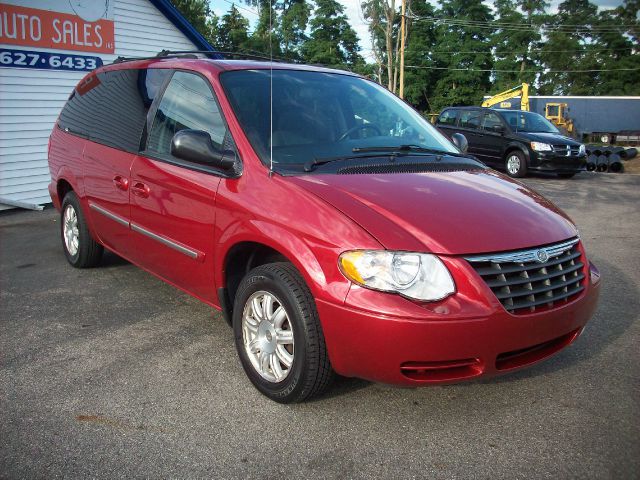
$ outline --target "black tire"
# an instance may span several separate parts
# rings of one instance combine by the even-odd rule
[[[569,179],[573,178],[576,174],[577,173],[557,173],[558,177],[562,179]]]
[[[307,400],[324,392],[331,382],[334,375],[328,356],[324,338],[315,303],[310,291],[303,278],[293,265],[285,262],[278,262],[260,266],[250,271],[241,282],[235,296],[233,315],[233,324],[236,348],[243,367],[251,382],[262,394],[279,403],[293,403]],[[245,307],[252,294],[263,291],[275,296],[287,313],[294,340],[293,360],[288,373],[283,380],[276,382],[265,379],[254,367],[245,348],[242,322]]]
[[[512,150],[506,155],[505,162],[505,169],[508,175],[515,178],[521,178],[526,176],[528,171],[527,164],[525,156],[521,151],[517,150]],[[510,166],[510,161],[513,157],[517,157],[518,161],[518,165],[515,169]]]
[[[74,268],[89,268],[97,266],[100,262],[103,254],[103,246],[96,242],[91,235],[78,198],[75,193],[72,191],[67,193],[63,201],[60,218],[60,230],[63,250],[68,261]],[[71,253],[65,241],[65,213],[69,208],[74,210],[77,220],[77,234],[78,244],[76,252]]]

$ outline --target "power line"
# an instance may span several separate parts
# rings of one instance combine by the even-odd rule
[[[408,17],[414,21],[423,21],[435,23],[440,23],[451,26],[461,26],[519,31],[533,31],[544,30],[550,32],[573,33],[578,34],[601,33],[613,33],[622,32],[637,25],[624,24],[613,26],[595,26],[584,24],[580,25],[560,24],[541,24],[537,25],[531,24],[518,24],[502,23],[498,21],[486,21],[459,19],[436,17],[422,17],[413,15]]]
[[[448,67],[426,66],[407,65],[405,68],[421,69],[442,70],[478,72],[516,73],[579,73],[609,72],[618,71],[640,71],[640,67],[632,68],[601,69],[586,69],[564,70],[514,70],[492,69],[482,69],[464,68]]]
[[[242,10],[258,16],[260,15],[259,12],[258,12],[254,10],[237,4],[237,3],[230,0],[222,0],[240,10]]]
[[[424,20],[439,21],[447,23],[455,23],[478,24],[494,25],[500,27],[528,27],[563,28],[571,30],[578,28],[579,29],[607,29],[628,28],[637,27],[638,24],[601,25],[595,27],[591,24],[574,24],[560,23],[556,24],[550,23],[541,23],[540,25],[518,23],[502,22],[498,20],[477,20],[461,18],[425,16],[421,16],[413,14],[410,18],[417,20]]]
[[[536,51],[534,50],[525,52],[523,51],[503,51],[499,50],[481,51],[476,50],[474,51],[446,51],[426,50],[419,52],[408,50],[406,52],[415,53],[440,54],[493,54],[497,55],[514,54],[521,54],[525,53],[529,55],[537,53],[560,53],[599,52],[612,51],[610,52],[619,51],[624,51],[635,50],[637,47],[628,47],[624,48],[609,49],[607,48],[597,49],[585,49],[563,50],[547,50],[541,49]],[[373,51],[376,49],[370,48],[364,48],[363,51]]]

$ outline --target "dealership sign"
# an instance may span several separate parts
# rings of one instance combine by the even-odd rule
[[[42,0],[38,2],[13,0],[0,2],[0,43],[14,45],[89,52],[114,53],[115,49],[113,9],[111,0]],[[32,8],[24,4],[35,4],[41,8]]]

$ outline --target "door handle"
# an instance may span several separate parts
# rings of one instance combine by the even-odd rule
[[[113,179],[113,182],[116,187],[117,188],[124,191],[128,190],[129,186],[129,179],[120,175],[116,175]]]
[[[141,182],[136,182],[131,188],[131,190],[133,194],[142,198],[148,198],[150,193],[150,189],[148,186]]]

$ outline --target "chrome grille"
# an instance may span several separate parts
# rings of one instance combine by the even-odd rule
[[[577,145],[574,146],[570,145],[563,145],[557,144],[559,145],[553,145],[553,151],[559,155],[570,156],[578,156],[580,147]]]
[[[584,289],[584,276],[581,254],[578,248],[578,238],[558,244],[527,250],[466,257],[466,259],[486,283],[507,310],[512,313],[519,314],[530,313],[540,309],[557,307],[571,300]]]

